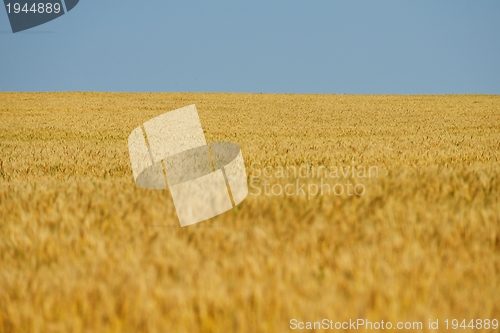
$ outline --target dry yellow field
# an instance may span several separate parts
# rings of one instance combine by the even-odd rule
[[[406,331],[428,331],[428,320],[439,320],[439,331],[445,331],[444,319],[500,319],[500,96],[459,95],[435,96],[282,95],[198,93],[0,93],[0,332],[292,332],[291,323],[331,320],[335,323],[359,319],[390,323],[423,322],[423,328],[413,327]],[[127,137],[134,128],[161,113],[195,103],[208,141],[231,141],[241,146],[250,182],[267,166],[268,175],[281,167],[376,168],[377,173],[365,178],[350,174],[324,180],[330,184],[343,183],[362,184],[362,195],[287,195],[277,190],[266,196],[263,189],[264,173],[250,188],[250,195],[235,209],[205,222],[181,229],[168,191],[143,190],[135,185],[128,156]],[[300,184],[318,184],[324,178],[299,177]],[[293,183],[291,179],[268,179],[271,184]],[[482,328],[456,331],[495,331]],[[358,331],[378,331],[361,326]]]

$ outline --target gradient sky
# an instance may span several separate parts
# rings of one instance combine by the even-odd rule
[[[12,34],[5,9],[0,8],[0,91],[80,91],[227,92],[393,94],[500,94],[500,1],[376,1],[293,0],[161,1],[113,1],[82,0],[71,12],[51,22],[17,34]]]

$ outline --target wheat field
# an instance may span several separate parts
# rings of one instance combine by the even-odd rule
[[[291,323],[330,320],[338,322],[360,319],[379,322],[423,322],[423,328],[412,327],[405,331],[431,332],[427,321],[439,320],[439,331],[445,331],[444,320],[500,319],[500,96],[470,95],[417,96],[295,95],[200,93],[73,93],[0,93],[0,332],[257,332],[328,331],[322,329],[294,330]],[[240,145],[250,182],[255,180],[246,199],[235,209],[204,222],[181,229],[169,191],[144,190],[135,185],[128,156],[127,137],[133,129],[157,115],[195,103],[208,142],[227,141]],[[374,167],[378,173],[365,178],[350,174],[324,180],[332,184],[350,182],[364,187],[361,194],[290,195],[276,191],[264,194],[263,180],[275,185],[299,180],[303,184],[319,184],[319,177],[265,178],[262,172],[303,166],[312,170],[321,166],[346,168]],[[499,331],[492,328],[465,328],[461,332]],[[359,332],[380,330],[361,327]]]

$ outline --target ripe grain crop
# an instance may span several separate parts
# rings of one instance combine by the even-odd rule
[[[0,332],[289,332],[291,318],[304,322],[328,318],[336,321],[363,318],[374,321],[422,321],[426,332],[428,319],[500,318],[500,96],[473,95],[415,96],[291,95],[198,93],[0,93]],[[146,190],[136,187],[131,172],[126,137],[136,127],[159,114],[195,103],[208,142],[231,141],[241,146],[250,181],[255,168],[276,170],[280,167],[373,166],[379,171],[376,177],[327,179],[330,183],[350,181],[364,185],[364,195],[255,195],[255,189],[238,207],[208,221],[181,229],[168,191]],[[317,183],[320,179],[306,179],[301,182]],[[274,185],[289,179],[272,179]]]

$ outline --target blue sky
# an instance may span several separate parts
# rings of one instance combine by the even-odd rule
[[[386,94],[500,94],[500,1],[383,1],[261,0],[193,1],[106,1],[82,0],[72,11],[51,22],[17,34],[11,34],[6,11],[0,7],[0,91],[107,91],[311,93]]]

